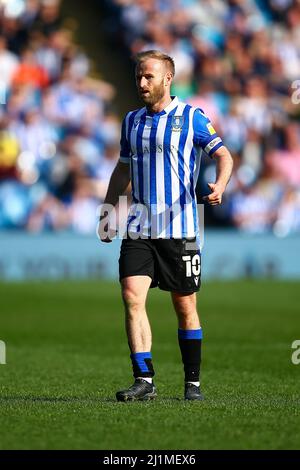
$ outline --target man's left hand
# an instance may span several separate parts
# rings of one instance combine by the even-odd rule
[[[203,197],[203,200],[207,201],[210,205],[217,205],[221,204],[222,200],[222,196],[225,189],[216,183],[208,183],[208,186],[211,191],[211,194],[208,195]]]

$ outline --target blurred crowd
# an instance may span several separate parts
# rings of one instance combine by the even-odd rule
[[[234,225],[241,230],[256,233],[273,230],[278,237],[300,231],[300,0],[98,0],[107,6],[108,16],[106,28],[116,43],[127,51],[128,57],[141,50],[158,49],[170,54],[176,62],[176,74],[172,92],[193,105],[201,107],[211,119],[234,157],[235,167],[223,206],[209,209],[208,220],[221,225]],[[32,231],[72,229],[81,233],[94,233],[97,206],[103,199],[111,173],[118,159],[120,123],[112,107],[115,91],[111,84],[91,77],[91,64],[87,55],[74,40],[72,30],[62,17],[60,0],[0,0],[0,228],[25,228]],[[200,194],[207,193],[207,182],[214,178],[214,165],[208,158],[203,160],[198,189]]]
[[[62,17],[60,0],[0,0],[0,214],[0,229],[23,228],[33,231],[72,229],[81,233],[95,233],[97,206],[104,196],[112,170],[118,158],[120,125],[118,116],[113,112],[111,104],[115,91],[111,84],[91,77],[91,62],[83,50],[74,42],[72,30]]]
[[[234,174],[228,188],[226,200],[222,206],[211,209],[210,219],[220,224],[234,225],[242,230],[255,233],[273,230],[280,237],[300,230],[300,0],[105,0],[113,20],[107,24],[111,34],[124,44],[129,55],[148,49],[159,49],[172,56],[176,64],[176,74],[172,93],[193,105],[201,107],[211,119],[234,156],[235,164]],[[214,178],[213,163],[206,159],[203,163],[199,186],[199,194],[207,192],[207,182]]]

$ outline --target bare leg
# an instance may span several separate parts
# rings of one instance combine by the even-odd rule
[[[200,322],[199,317],[197,312],[196,299],[196,293],[191,294],[187,295],[174,292],[172,292],[171,295],[174,307],[177,315],[178,321],[178,325],[180,329],[189,330],[194,330],[200,328]]]
[[[151,282],[151,278],[148,276],[132,276],[122,279],[122,296],[125,308],[125,319],[126,329],[129,345],[132,353],[141,352],[147,352],[151,351],[152,339],[151,330],[145,307],[147,295]]]
[[[146,400],[153,400],[156,396],[156,390],[152,378],[154,375],[154,371],[152,363],[151,348],[152,339],[151,336],[151,330],[145,307],[147,295],[152,279],[148,276],[130,276],[122,279],[122,295],[125,308],[125,319],[128,341],[131,352],[131,359],[135,381],[133,385],[127,389],[117,392],[116,397],[118,401]]]

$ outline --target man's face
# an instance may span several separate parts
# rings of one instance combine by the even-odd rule
[[[136,83],[139,95],[142,101],[147,105],[153,105],[160,101],[164,96],[167,91],[166,81],[166,77],[168,73],[166,69],[165,65],[162,61],[155,59],[150,58],[142,62],[136,69]]]

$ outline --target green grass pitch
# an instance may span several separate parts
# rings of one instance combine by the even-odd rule
[[[299,284],[295,282],[264,281],[216,282],[204,283],[198,299],[204,334],[202,371],[202,386],[206,399],[204,403],[185,403],[182,398],[183,390],[183,376],[177,340],[177,324],[171,305],[169,294],[155,289],[149,293],[148,308],[153,330],[153,353],[159,397],[154,403],[115,403],[115,391],[132,383],[128,349],[123,324],[123,313],[118,284],[98,281],[82,282],[0,284],[0,340],[5,341],[7,350],[7,365],[0,365],[0,449],[294,449],[300,447],[300,410],[299,387],[300,366],[291,364],[292,342],[300,337]]]

